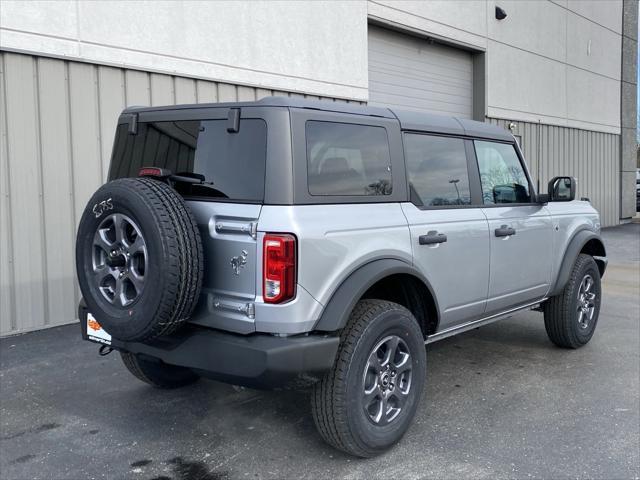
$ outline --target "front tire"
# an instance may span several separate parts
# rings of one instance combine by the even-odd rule
[[[314,421],[320,434],[328,443],[336,448],[358,457],[370,457],[380,454],[399,441],[411,424],[420,400],[426,376],[426,354],[423,336],[417,321],[407,309],[395,303],[379,300],[361,300],[356,306],[341,336],[341,342],[334,366],[314,388],[312,396],[312,409]]]
[[[142,381],[157,388],[164,389],[172,389],[182,387],[193,383],[197,381],[199,377],[194,372],[189,369],[182,367],[166,364],[160,361],[149,360],[128,352],[121,352],[121,357],[124,364],[131,374]]]
[[[601,299],[601,286],[599,269],[594,259],[590,255],[580,254],[575,263],[569,279],[562,293],[549,299],[544,305],[544,316],[545,326],[548,336],[553,343],[559,347],[575,349],[587,344],[594,334],[599,315]]]

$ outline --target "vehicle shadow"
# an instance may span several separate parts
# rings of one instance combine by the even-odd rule
[[[249,449],[267,445],[282,435],[308,446],[304,450],[339,461],[346,459],[357,461],[331,448],[324,443],[315,429],[310,411],[310,389],[270,391],[238,387],[205,379],[192,386],[177,390],[165,391],[154,389],[127,377],[127,372],[121,367],[116,375],[122,386],[111,394],[103,392],[100,402],[116,403],[119,414],[116,420],[111,415],[97,413],[88,401],[84,414],[99,423],[103,422],[127,437],[154,437],[166,435],[168,426],[175,442],[183,440],[209,452],[219,450],[226,456],[233,446]],[[518,369],[522,372],[528,362],[550,354],[554,348],[547,338],[539,317],[535,323],[522,318],[504,321],[499,325],[490,325],[427,346],[428,380],[419,411],[428,412],[441,403],[448,403],[460,393],[457,389],[473,382],[482,375],[483,382],[499,377],[505,368]]]

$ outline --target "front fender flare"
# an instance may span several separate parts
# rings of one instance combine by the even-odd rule
[[[366,291],[378,281],[388,276],[396,274],[409,274],[422,281],[429,291],[435,303],[435,308],[439,316],[439,310],[436,297],[430,282],[413,266],[398,259],[378,259],[370,262],[358,268],[347,277],[334,292],[324,309],[320,318],[313,329],[319,331],[337,331],[345,326],[352,311],[358,301]]]
[[[579,254],[587,243],[594,240],[598,246],[597,255],[592,255],[598,257],[599,267],[602,276],[603,275],[607,264],[606,253],[603,241],[597,233],[587,230],[579,230],[570,241],[565,251],[564,256],[556,277],[555,282],[550,290],[549,296],[554,296],[560,294],[564,288],[570,276],[574,264]]]

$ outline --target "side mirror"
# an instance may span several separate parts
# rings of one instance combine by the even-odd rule
[[[515,190],[513,185],[495,185],[492,190],[494,203],[496,204],[503,203],[516,203],[516,197]]]
[[[573,177],[563,176],[559,176],[553,178],[548,184],[548,201],[554,202],[571,201],[575,199],[576,185],[576,179]]]
[[[528,192],[522,185],[516,184],[507,184],[503,185],[494,185],[492,193],[493,193],[494,203],[526,203],[529,201]]]

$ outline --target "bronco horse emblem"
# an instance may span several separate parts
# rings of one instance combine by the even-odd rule
[[[231,258],[230,263],[236,275],[240,275],[240,270],[245,267],[247,259],[248,253],[246,250],[242,250],[241,254],[239,256],[235,256]]]

